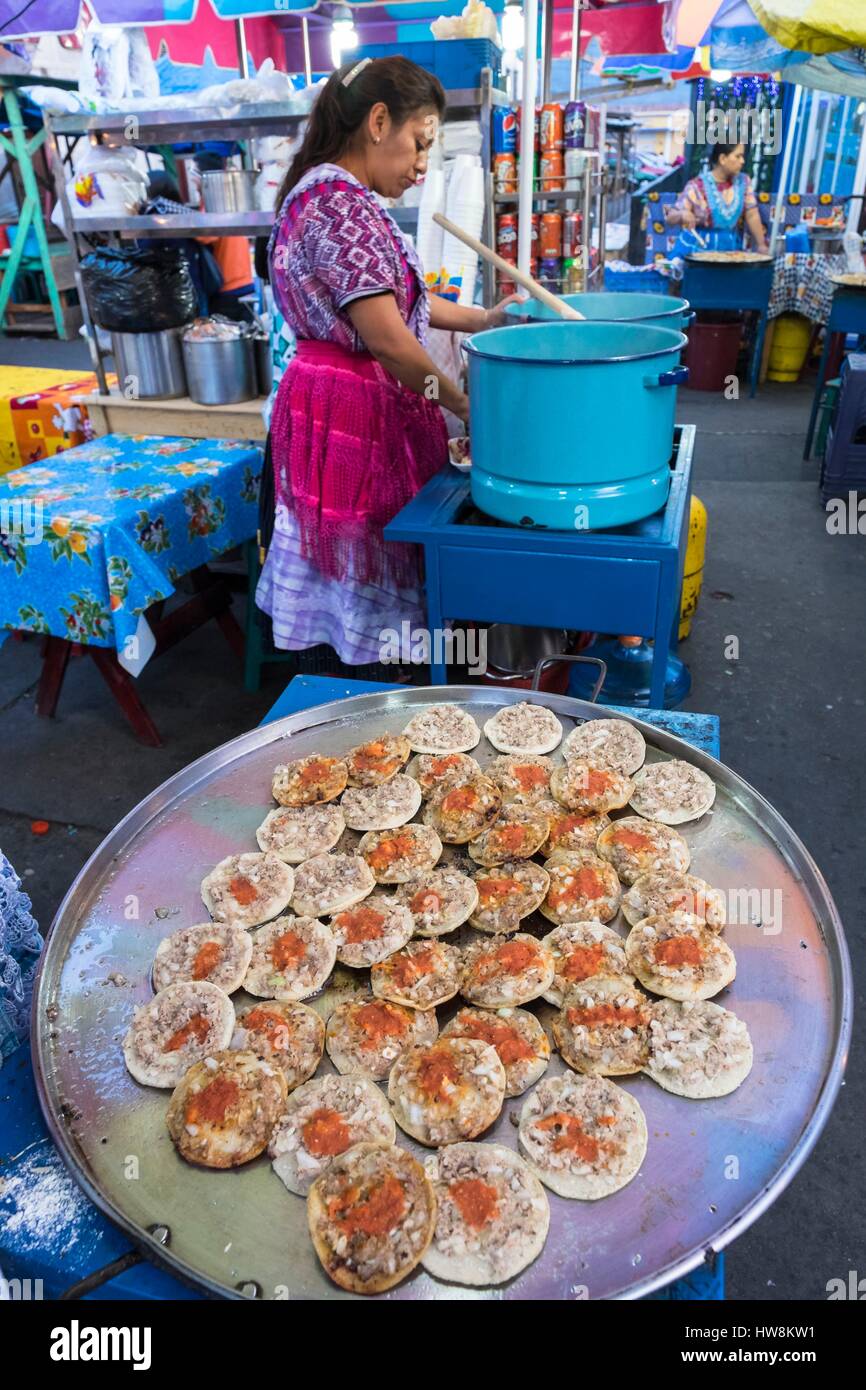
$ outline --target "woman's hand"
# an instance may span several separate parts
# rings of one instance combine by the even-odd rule
[[[680,212],[680,221],[683,228],[689,230],[694,230],[697,225],[697,220],[693,211],[689,207],[684,207]]]
[[[492,308],[485,311],[483,329],[490,329],[510,324],[515,321],[514,317],[506,312],[510,305],[526,303],[525,299],[520,294],[514,294],[505,298]]]

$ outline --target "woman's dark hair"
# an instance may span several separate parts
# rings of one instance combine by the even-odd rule
[[[152,200],[159,197],[165,198],[180,203],[181,197],[179,186],[176,180],[167,171],[158,170],[149,174],[147,188],[148,198]]]
[[[362,65],[355,59],[347,62],[331,75],[314,104],[303,141],[280,188],[275,205],[278,211],[285,197],[310,168],[337,160],[374,105],[384,103],[394,124],[399,127],[416,112],[424,108],[433,108],[441,118],[446,106],[445,91],[437,78],[406,58],[396,56],[372,60]]]
[[[710,166],[714,167],[719,163],[721,158],[734,152],[738,147],[742,146],[745,153],[746,145],[744,141],[736,141],[732,142],[718,142],[710,146]]]

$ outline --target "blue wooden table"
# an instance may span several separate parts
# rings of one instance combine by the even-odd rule
[[[757,311],[759,318],[750,368],[750,397],[754,397],[756,393],[768,318],[768,310],[774,275],[774,263],[770,261],[756,264],[725,265],[695,262],[686,259],[681,292],[694,310]]]
[[[0,1069],[0,1271],[5,1279],[41,1280],[43,1297],[53,1298],[93,1272],[122,1259],[130,1250],[130,1239],[93,1206],[70,1177],[49,1136],[37,1098],[28,1047],[22,1045]],[[89,1298],[138,1300],[159,1299],[197,1299],[203,1296],[161,1269],[142,1261],[85,1295]],[[302,675],[293,679],[263,720],[264,724],[311,707],[354,695],[404,687]],[[717,757],[719,752],[719,717],[672,711],[622,710],[676,735]],[[712,1266],[706,1265],[651,1297],[655,1299],[720,1299],[724,1297],[723,1259],[720,1255]]]
[[[670,490],[665,508],[647,519],[605,532],[567,531],[512,527],[484,518],[466,521],[471,507],[469,478],[451,468],[438,474],[386,526],[386,539],[421,544],[425,552],[427,619],[433,653],[447,618],[642,636],[655,639],[650,706],[663,709],[668,648],[675,643],[688,530],[695,426],[677,426]],[[436,685],[448,681],[444,661],[433,659],[430,676]]]
[[[866,335],[866,291],[839,286],[835,289],[829,318],[826,327],[823,347],[813,399],[803,458],[809,460],[819,405],[825,381],[828,360],[834,337],[838,333]]]

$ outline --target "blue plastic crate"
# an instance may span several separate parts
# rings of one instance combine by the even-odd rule
[[[605,265],[604,282],[605,290],[614,292],[619,291],[654,293],[669,293],[671,280],[653,267],[633,266],[626,269],[618,268],[614,269],[611,265]]]
[[[456,39],[403,43],[389,43],[365,45],[353,51],[357,59],[404,56],[437,76],[446,90],[478,87],[483,67],[491,67],[496,82],[500,77],[501,51],[497,44],[487,39]]]

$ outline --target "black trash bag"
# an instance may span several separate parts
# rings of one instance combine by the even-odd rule
[[[198,300],[185,251],[179,248],[168,248],[163,245],[158,250],[135,247],[120,249],[104,247],[90,252],[81,262],[82,277],[93,321],[104,330],[133,333],[163,330],[180,326],[191,321],[198,311]]]

